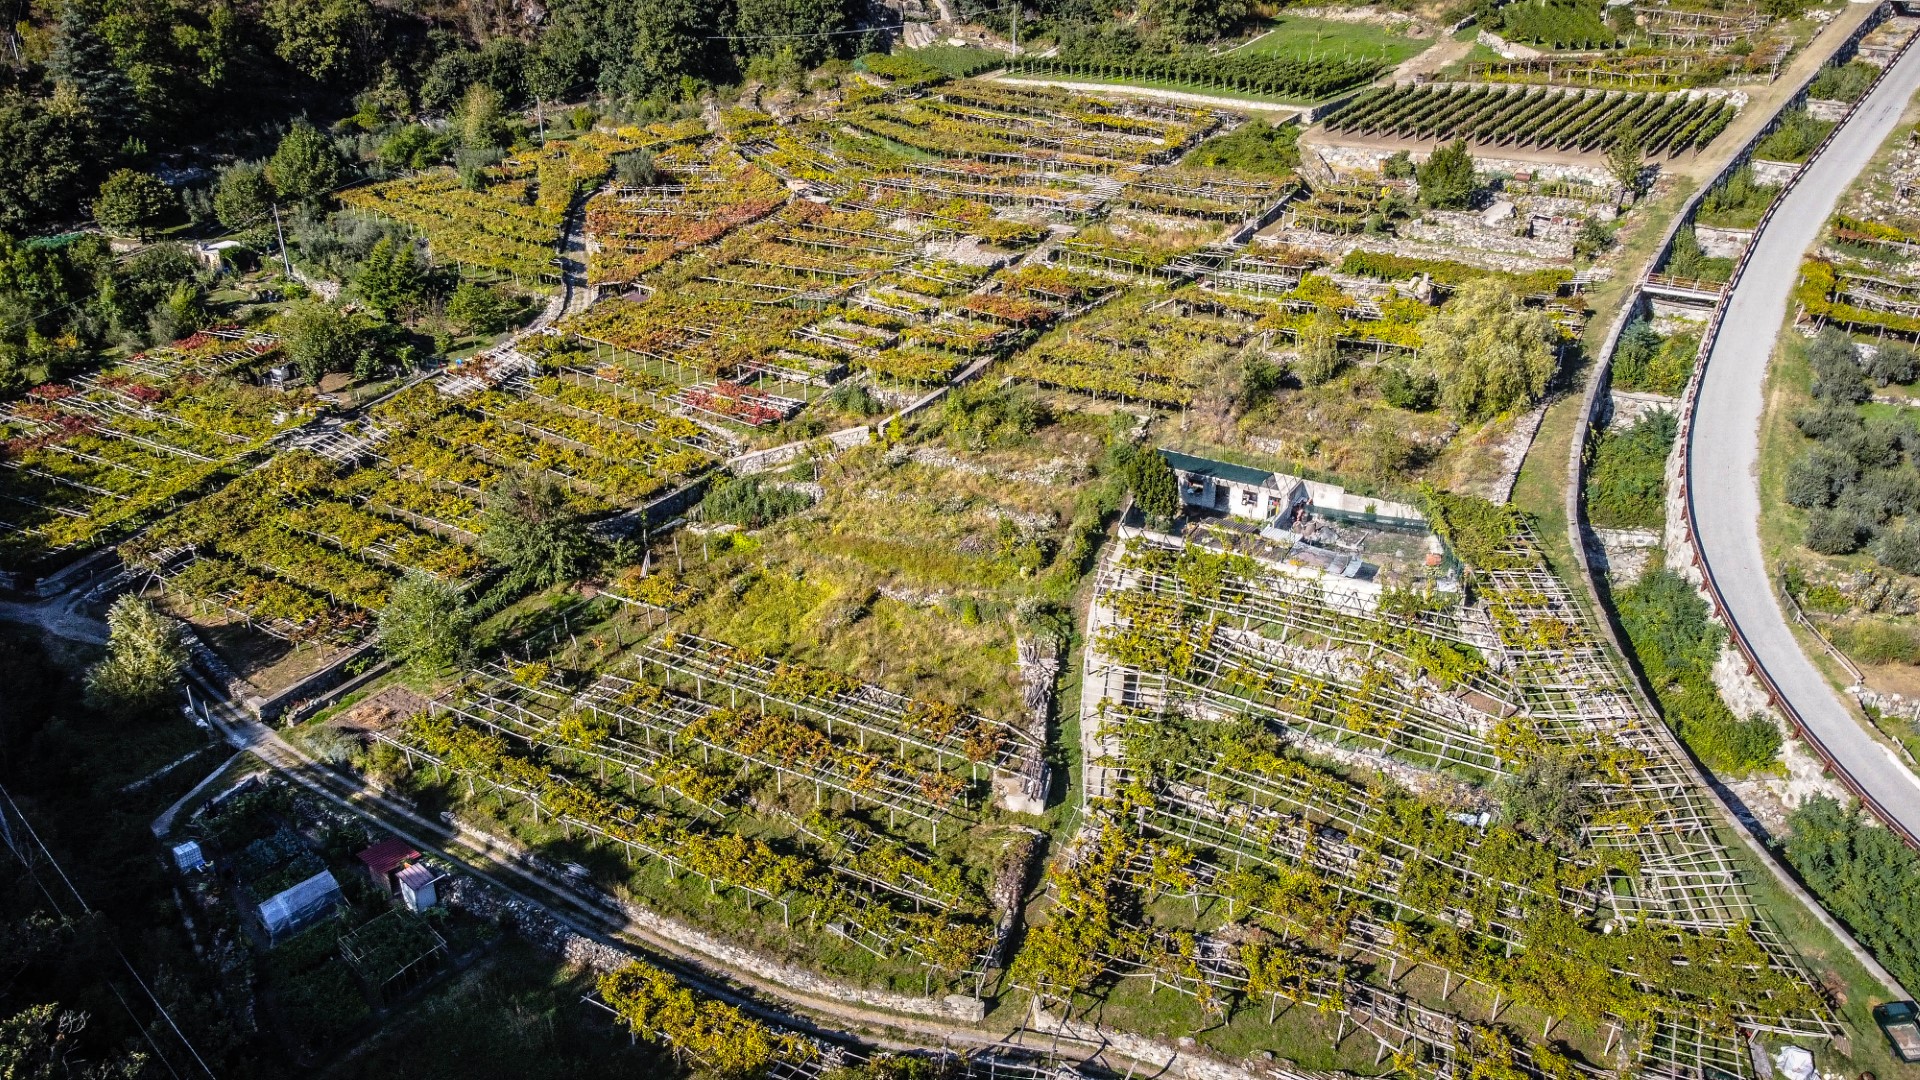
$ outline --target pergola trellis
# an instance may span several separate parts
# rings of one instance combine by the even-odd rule
[[[1243,563],[1202,591],[1188,587],[1166,559],[1115,557],[1101,568],[1096,601],[1114,614],[1116,633],[1171,606],[1201,630],[1185,637],[1195,645],[1185,663],[1153,671],[1095,659],[1121,668],[1132,707],[1108,706],[1115,723],[1146,723],[1170,709],[1206,722],[1247,714],[1314,742],[1359,743],[1425,770],[1440,765],[1485,777],[1508,772],[1515,738],[1568,746],[1598,759],[1599,773],[1585,783],[1597,807],[1587,834],[1594,848],[1631,854],[1632,889],[1620,891],[1617,872],[1597,878],[1596,887],[1547,899],[1584,914],[1659,921],[1682,931],[1723,934],[1745,929],[1763,949],[1768,969],[1804,984],[1806,977],[1775,931],[1761,919],[1714,830],[1717,823],[1682,767],[1670,733],[1638,705],[1563,587],[1541,564],[1530,535],[1521,530],[1491,568],[1476,572],[1484,608],[1393,617],[1327,601],[1312,583]],[[1250,772],[1244,767],[1214,760],[1176,769],[1186,782],[1155,781],[1150,804],[1136,809],[1135,827],[1235,865],[1307,866],[1365,907],[1404,909],[1397,887],[1404,860],[1432,858],[1396,840],[1369,792]],[[1741,1075],[1748,1067],[1738,1041],[1678,1008],[1661,1016],[1633,1049],[1637,1068],[1646,1073],[1697,1077],[1710,1067]],[[1398,680],[1365,679],[1406,627],[1479,650],[1488,664],[1449,695],[1411,674],[1418,665],[1386,655]],[[1761,1001],[1732,1007],[1741,1027],[1822,1038],[1839,1030],[1822,1014],[1772,1015]],[[1364,684],[1368,708],[1384,705],[1404,719],[1392,734],[1354,731],[1337,719],[1336,705],[1352,703]],[[1472,926],[1511,952],[1522,943],[1523,891],[1505,896],[1495,917]],[[1342,941],[1398,966],[1421,963],[1395,944],[1389,927],[1364,914],[1353,921],[1369,939]],[[1458,924],[1460,911],[1425,911],[1427,918]],[[1144,632],[1168,636],[1163,623],[1148,621]],[[1458,860],[1445,866],[1456,877],[1470,868]],[[1202,889],[1219,871],[1202,866]]]

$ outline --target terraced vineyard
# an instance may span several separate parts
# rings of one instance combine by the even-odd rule
[[[223,373],[264,362],[277,348],[271,338],[229,332],[200,334],[73,381],[42,385],[0,414],[0,569],[23,570],[127,536],[178,502],[218,482],[261,450],[272,437],[303,421],[307,410],[296,397],[260,387]]]
[[[1601,152],[1626,129],[1639,132],[1646,154],[1669,157],[1704,148],[1726,128],[1737,110],[1725,98],[1703,92],[1648,93],[1621,91],[1588,91],[1504,85],[1402,85],[1371,91],[1327,119],[1329,131],[1367,138],[1446,141],[1461,137],[1480,147],[1583,153]]]
[[[1059,57],[1030,56],[1008,65],[1011,74],[1160,83],[1202,91],[1226,91],[1308,101],[1321,100],[1376,79],[1388,65],[1380,59],[1354,56],[1303,58],[1262,53],[1240,52],[1217,56],[1142,57],[1125,61],[1082,61]]]
[[[554,142],[481,171],[481,189],[471,191],[452,169],[435,169],[412,177],[353,188],[341,194],[342,203],[353,209],[397,221],[426,238],[433,261],[505,276],[525,286],[559,282],[556,246],[568,210],[580,193],[598,187],[608,174],[616,153],[667,147],[702,134],[705,129],[696,123],[643,129],[627,128],[616,134],[593,132]]]

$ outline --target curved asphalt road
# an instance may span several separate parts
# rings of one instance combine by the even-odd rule
[[[1756,469],[1767,370],[1805,251],[1813,244],[1841,194],[1891,132],[1920,84],[1920,45],[1904,53],[1785,198],[1760,236],[1744,273],[1730,298],[1699,389],[1688,447],[1688,495],[1695,517],[1696,543],[1721,594],[1726,611],[1785,698],[1840,766],[1913,836],[1920,836],[1920,780],[1862,727],[1799,646],[1778,603],[1761,550],[1758,528],[1762,513]]]

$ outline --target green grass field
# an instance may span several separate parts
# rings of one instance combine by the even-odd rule
[[[1380,56],[1392,63],[1397,64],[1422,52],[1435,42],[1433,38],[1415,39],[1395,30],[1363,23],[1354,23],[1293,16],[1284,16],[1276,20],[1268,32],[1235,50],[1257,53],[1305,56],[1314,54]]]

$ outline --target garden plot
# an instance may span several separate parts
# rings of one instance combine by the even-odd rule
[[[516,374],[497,386],[484,386],[456,398],[423,383],[376,406],[366,419],[311,447],[287,450],[222,490],[163,519],[120,548],[126,563],[153,572],[190,617],[234,621],[282,642],[350,644],[364,637],[399,575],[414,570],[466,587],[488,569],[474,551],[487,492],[514,470],[542,470],[567,487],[582,511],[602,513],[639,505],[712,462],[710,437],[694,424],[605,390],[556,376]]]
[[[1620,131],[1630,128],[1642,132],[1644,152],[1651,157],[1671,157],[1705,148],[1731,121],[1737,109],[1724,96],[1702,92],[1648,93],[1459,84],[1398,86],[1374,90],[1332,116],[1324,125],[1333,142],[1350,137],[1381,145],[1421,146],[1463,137],[1480,152],[1497,153],[1503,150],[1550,153],[1598,160]]]
[[[1100,574],[1093,673],[1110,696],[1089,704],[1117,777],[1069,857],[1053,870],[1051,908],[1023,950],[1014,981],[1053,1000],[1137,1003],[1146,983],[1196,997],[1207,1027],[1256,1005],[1268,1018],[1293,1001],[1341,1014],[1418,1075],[1495,1059],[1514,1075],[1557,1076],[1598,1068],[1745,1070],[1745,1030],[1827,1037],[1839,1029],[1785,945],[1757,915],[1660,720],[1642,713],[1571,599],[1543,565],[1517,518],[1488,504],[1445,498],[1431,506],[1440,529],[1475,581],[1477,599],[1464,607],[1442,594],[1385,590],[1372,605],[1336,601],[1312,582],[1256,560],[1145,537],[1113,553]],[[1550,772],[1579,795],[1550,816],[1510,794]]]
[[[477,527],[478,509],[471,503],[377,469],[350,470],[309,451],[292,450],[151,527],[119,549],[127,565],[152,572],[190,615],[235,619],[284,642],[351,641],[370,625],[398,575],[412,569],[454,582],[469,581],[481,571],[481,560],[467,549]]]
[[[244,366],[266,356],[272,344],[264,340],[211,338],[219,347],[193,339],[81,378],[37,388],[0,414],[0,434],[5,440],[0,473],[0,566],[11,571],[32,570],[64,555],[124,538],[180,501],[219,481],[276,436],[302,423],[308,416],[307,399],[196,370],[202,362],[217,367]]]

